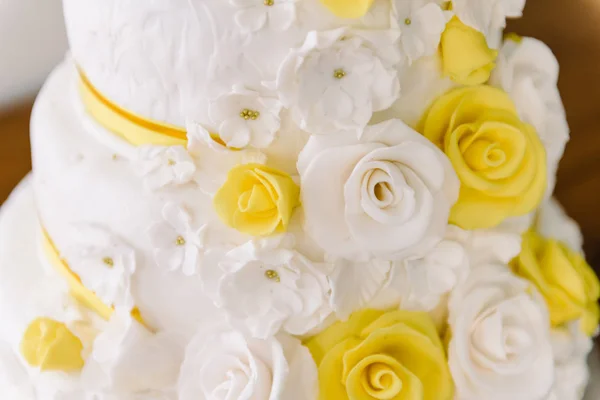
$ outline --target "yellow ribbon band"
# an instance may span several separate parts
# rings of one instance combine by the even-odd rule
[[[95,88],[83,72],[79,69],[79,89],[82,101],[86,110],[90,116],[106,129],[126,140],[131,144],[137,146],[147,144],[165,146],[186,145],[187,141],[187,134],[186,129],[172,125],[147,119],[122,108],[105,97]]]
[[[84,306],[94,311],[105,320],[109,320],[114,311],[113,307],[105,304],[95,293],[84,286],[77,274],[72,271],[64,259],[61,258],[57,249],[47,232],[43,229],[42,242],[43,250],[48,260],[57,272],[66,279],[70,289],[71,295]],[[140,323],[145,324],[138,309],[134,308],[131,314]]]

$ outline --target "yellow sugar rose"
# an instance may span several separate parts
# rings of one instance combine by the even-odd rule
[[[505,92],[493,87],[481,85],[454,89],[435,100],[418,125],[417,130],[443,150],[450,160],[461,182],[459,198],[450,213],[450,222],[465,229],[489,228],[497,225],[507,217],[524,215],[534,210],[540,202],[546,189],[546,158],[544,149],[533,127],[520,120],[513,102]]]
[[[595,331],[599,323],[600,313],[598,302],[600,295],[600,283],[592,268],[588,265],[583,256],[572,250],[562,243],[552,239],[546,239],[534,232],[527,232],[523,237],[521,254],[510,263],[515,273],[533,282],[545,299],[550,312],[550,318],[553,326],[559,326],[571,321],[580,319],[582,331],[591,336]]]
[[[494,62],[498,54],[497,51],[489,48],[485,37],[482,33],[462,23],[457,17],[453,17],[447,24],[445,29],[441,37],[440,46],[442,61],[443,73],[457,83],[465,85],[475,85],[484,83],[488,81],[491,72],[495,66]]]
[[[423,312],[363,310],[353,314],[347,322],[338,322],[305,343],[311,352],[318,367],[320,400],[450,400],[453,395],[453,383],[442,344],[430,316]]]
[[[63,323],[47,318],[38,318],[28,326],[21,342],[20,348],[24,359],[32,366],[39,367],[41,371],[61,371],[65,372],[76,371],[82,369],[84,362],[81,354],[83,347],[81,342]]]
[[[371,6],[374,0],[321,0],[322,3],[335,15],[341,18],[359,18],[363,16],[367,13]]]
[[[293,209],[299,205],[299,194],[300,190],[290,176],[283,172],[260,164],[246,164],[237,166],[230,170],[226,181],[216,194],[214,198],[214,205],[217,213],[225,224],[244,233],[256,236],[268,235],[285,231],[289,223]]]

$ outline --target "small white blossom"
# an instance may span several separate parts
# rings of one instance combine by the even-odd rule
[[[86,288],[92,291],[107,305],[121,306],[130,309],[135,305],[131,291],[132,277],[136,269],[136,260],[135,251],[121,240],[104,229],[94,225],[79,225],[75,227],[76,231],[77,243],[65,252],[65,257],[72,271],[78,275]]]
[[[256,148],[264,148],[269,146],[274,139],[280,125],[280,113],[282,106],[279,100],[262,96],[257,92],[234,86],[232,92],[219,96],[210,104],[209,115],[218,133],[220,140],[230,148],[240,149],[249,146]]]
[[[192,218],[186,210],[174,203],[168,203],[163,207],[162,214],[163,220],[154,224],[149,228],[148,233],[151,242],[154,249],[154,258],[159,267],[172,271],[180,269],[184,275],[189,276],[194,275],[200,266],[206,231],[206,225],[196,228],[192,226]]]
[[[395,65],[400,61],[399,51],[395,45],[399,34],[388,31],[355,31],[342,28],[323,32],[310,31],[302,47],[291,51],[280,67],[276,82],[276,88],[284,106],[290,108],[293,119],[302,129],[312,134],[325,135],[340,132],[352,132],[358,136],[369,121],[374,111],[379,111],[387,108],[399,97],[400,87]]]
[[[170,185],[180,185],[192,181],[196,167],[191,156],[183,146],[170,146],[172,147],[144,145],[138,149],[138,166],[140,174],[142,175],[145,187],[150,190],[155,190]]]
[[[296,0],[230,0],[230,4],[239,9],[235,15],[235,20],[240,29],[246,33],[256,32],[267,27],[272,30],[281,31],[288,29],[294,22],[296,18]]]
[[[313,263],[292,248],[289,235],[281,235],[275,237],[251,241],[228,252],[217,262],[207,262],[202,274],[206,292],[212,291],[216,305],[225,311],[233,325],[249,331],[254,337],[266,338],[282,330],[293,335],[306,334],[323,322],[331,312],[329,305],[329,285],[320,265]]]
[[[447,22],[451,16],[450,12],[442,10],[438,0],[393,0],[392,4],[393,8],[393,17],[392,22],[397,25],[401,33],[399,41],[403,56],[409,65],[414,61],[424,56],[434,55],[438,48],[441,37]]]

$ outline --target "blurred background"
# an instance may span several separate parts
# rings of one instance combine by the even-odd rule
[[[559,86],[564,101],[571,130],[571,139],[559,168],[556,195],[567,211],[583,228],[587,258],[600,272],[600,0],[528,0],[523,19],[511,21],[507,30],[541,39],[551,47],[560,62],[561,70]],[[11,190],[30,169],[30,154],[28,135],[29,116],[35,95],[48,73],[65,55],[67,44],[62,18],[61,0],[0,0],[0,204],[5,200]]]

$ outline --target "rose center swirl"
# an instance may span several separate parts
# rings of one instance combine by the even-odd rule
[[[387,365],[383,363],[373,363],[366,368],[362,376],[362,386],[367,393],[374,398],[380,400],[386,400],[395,398],[401,391],[403,385],[401,380],[393,370]]]

